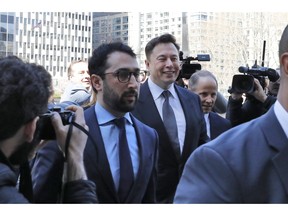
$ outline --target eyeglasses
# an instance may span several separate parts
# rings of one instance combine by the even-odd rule
[[[135,78],[137,82],[141,82],[140,74],[140,70],[136,70],[132,72],[128,69],[119,69],[114,72],[108,72],[103,75],[110,74],[114,74],[112,75],[117,76],[119,82],[124,83],[126,83],[130,81],[132,75],[132,73]]]

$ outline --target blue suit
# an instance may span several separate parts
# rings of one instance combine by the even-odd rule
[[[115,188],[111,172],[98,122],[96,118],[95,110],[95,106],[93,106],[84,111],[86,123],[89,127],[89,133],[91,136],[87,141],[84,153],[84,163],[88,179],[96,183],[96,191],[99,203],[120,203],[117,192]],[[139,156],[140,160],[139,165],[139,169],[133,185],[125,203],[156,203],[156,169],[158,153],[158,135],[156,131],[141,122],[131,115],[130,115],[135,128],[139,151]],[[62,154],[59,149],[56,141],[51,141],[50,143],[38,151],[37,156],[33,161],[32,174],[34,193],[35,202],[40,203],[54,203],[59,202],[61,188],[64,159]]]
[[[288,140],[274,112],[274,106],[267,113],[258,118],[246,123],[240,125],[229,130],[210,142],[200,147],[191,155],[186,164],[175,195],[174,203],[288,203]]]
[[[209,139],[206,132],[206,126],[200,102],[199,96],[175,84],[175,90],[180,100],[186,121],[186,131],[183,150],[181,158],[178,158],[175,153],[160,115],[156,106],[152,95],[148,85],[148,80],[145,83],[141,85],[140,94],[138,101],[135,108],[132,112],[134,116],[144,123],[153,128],[156,129],[159,136],[159,157],[158,164],[157,187],[157,202],[166,203],[172,203],[176,188],[183,170],[184,164],[192,152],[200,145],[208,141]]]
[[[216,113],[212,112],[209,113],[210,131],[210,138],[211,140],[215,138],[224,132],[231,128],[231,124],[230,121],[220,116]]]
[[[100,203],[120,203],[115,187],[105,149],[95,111],[95,105],[85,110],[85,115],[86,123],[89,127],[89,131],[92,136],[92,139],[88,139],[84,154],[84,162],[88,178],[89,179],[95,182],[97,189],[97,196]],[[134,125],[139,146],[140,160],[139,169],[136,178],[129,194],[125,202],[126,203],[156,203],[156,171],[158,148],[158,135],[155,130],[151,128],[139,121],[132,115],[130,115]]]

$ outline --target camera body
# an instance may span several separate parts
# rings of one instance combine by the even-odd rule
[[[183,56],[183,52],[181,50],[179,53],[180,61],[182,61],[183,62],[182,67],[180,71],[179,75],[177,79],[178,81],[180,78],[184,78],[189,79],[193,73],[194,73],[198,70],[201,70],[202,67],[201,64],[197,63],[191,63],[191,61],[210,61],[210,57],[209,54],[198,54],[197,57],[186,57],[184,60]]]
[[[61,104],[57,104],[52,106],[48,108],[47,112],[39,116],[40,118],[37,124],[37,134],[39,139],[42,140],[55,140],[56,138],[56,136],[54,128],[51,121],[51,117],[53,114],[53,112],[58,112],[61,118],[63,125],[67,125],[71,123],[73,119],[74,113],[74,112],[67,110],[64,108],[70,104],[62,103]]]
[[[246,93],[251,94],[255,89],[254,82],[254,78],[258,79],[263,89],[265,88],[265,77],[268,77],[269,81],[276,82],[279,78],[280,77],[278,73],[274,69],[265,67],[252,67],[252,68],[240,66],[238,70],[240,72],[245,74],[241,75],[234,75],[233,77],[231,89],[230,88],[229,93],[235,92],[236,93]]]

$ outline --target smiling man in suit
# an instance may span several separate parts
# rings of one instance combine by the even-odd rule
[[[139,99],[134,110],[132,112],[140,121],[157,130],[159,137],[159,153],[157,183],[157,190],[156,195],[158,203],[171,203],[185,163],[190,154],[200,145],[208,141],[209,139],[206,133],[206,129],[204,117],[201,107],[199,96],[175,84],[175,82],[180,72],[179,47],[173,35],[169,34],[164,34],[149,41],[145,48],[146,59],[145,61],[147,70],[150,74],[149,78],[141,86]],[[166,104],[169,99],[170,109]],[[170,136],[170,130],[174,134]],[[168,92],[168,96],[164,95]],[[172,120],[171,116],[175,116]],[[168,122],[175,122],[171,124]]]

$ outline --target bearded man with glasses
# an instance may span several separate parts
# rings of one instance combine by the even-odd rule
[[[93,54],[89,61],[88,67],[93,91],[97,93],[97,99],[96,104],[85,110],[85,115],[86,123],[89,127],[89,131],[90,135],[87,142],[84,154],[84,163],[88,178],[96,184],[99,203],[156,203],[156,169],[158,150],[158,135],[155,129],[149,127],[138,120],[130,113],[134,108],[138,98],[141,80],[140,69],[136,59],[136,55],[130,47],[120,42],[103,44],[94,50]],[[122,157],[123,147],[126,143],[126,157]],[[43,182],[43,187],[50,188],[46,185],[50,183],[49,182]],[[122,119],[122,128],[117,122]],[[124,136],[120,136],[124,132]]]

